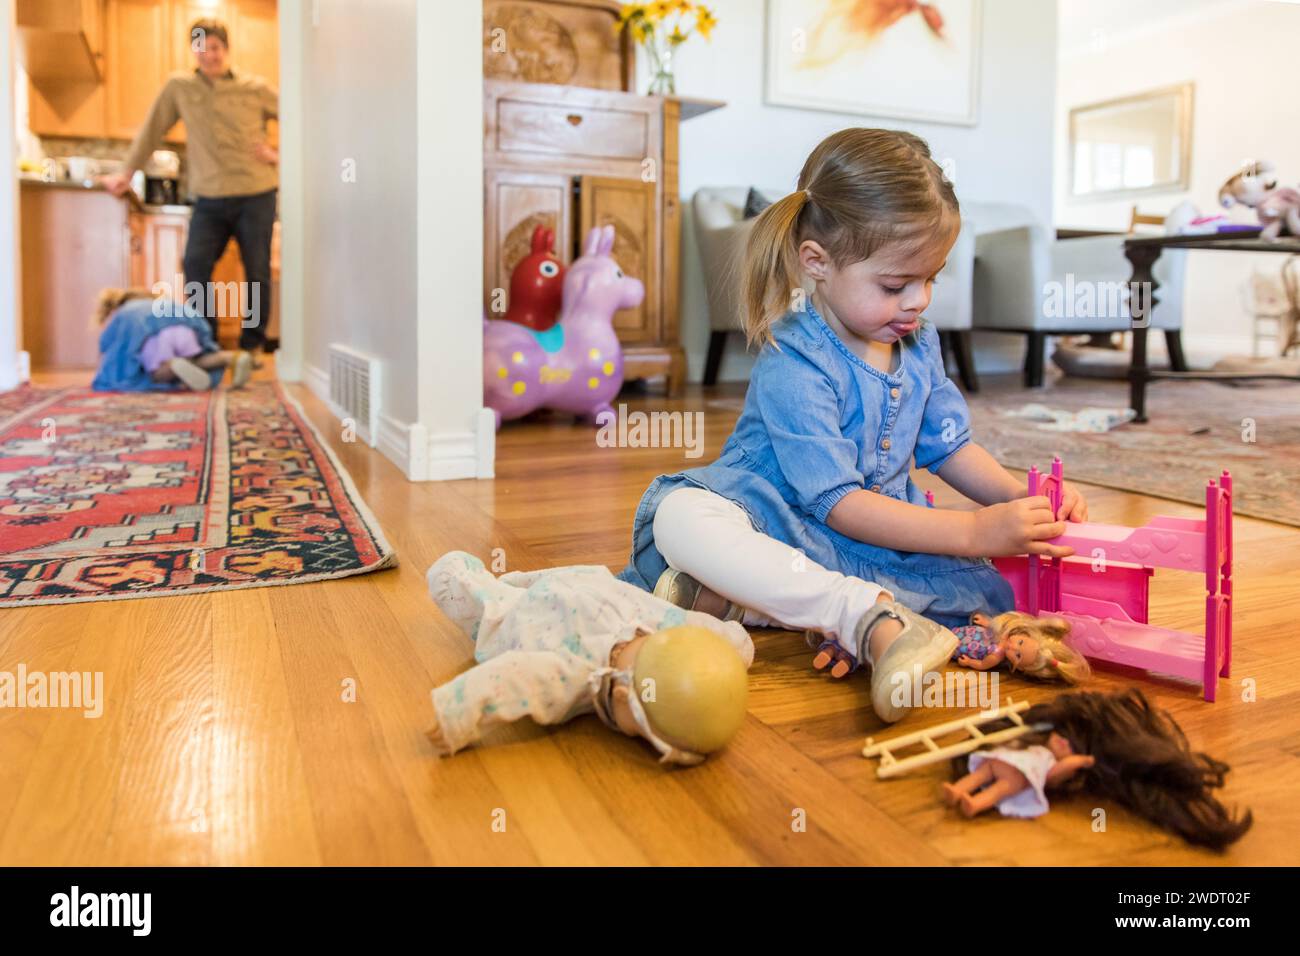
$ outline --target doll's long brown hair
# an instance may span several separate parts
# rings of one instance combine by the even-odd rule
[[[1249,809],[1239,816],[1221,803],[1211,791],[1222,787],[1230,766],[1203,753],[1192,751],[1180,727],[1167,713],[1152,706],[1138,689],[1113,694],[1089,693],[1064,693],[1053,701],[1032,706],[1021,715],[1026,723],[1047,723],[1069,741],[1075,752],[1095,757],[1095,765],[1077,773],[1058,787],[1058,793],[1084,792],[1112,800],[1194,844],[1222,850],[1242,836],[1254,822]],[[1029,735],[1019,739],[1027,744],[1039,742]]]
[[[803,285],[798,259],[799,244],[810,239],[820,244],[838,267],[867,259],[888,242],[921,248],[928,242],[951,242],[960,226],[959,205],[952,186],[932,157],[926,141],[910,133],[882,129],[850,128],[834,133],[821,142],[806,160],[798,180],[798,189],[764,209],[755,222],[747,242],[743,273],[744,325],[749,342],[763,344],[772,340],[771,325],[790,310],[792,294]]]

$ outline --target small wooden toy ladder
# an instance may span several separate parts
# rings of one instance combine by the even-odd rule
[[[984,712],[932,726],[878,743],[872,738],[867,739],[862,755],[867,758],[880,757],[877,774],[882,779],[896,776],[917,768],[969,753],[980,747],[1013,739],[1034,731],[1048,729],[1046,724],[1026,725],[1019,714],[1031,706],[1027,701],[1013,702],[1009,696],[1006,705],[990,712]],[[1015,726],[986,734],[979,726],[1001,719],[1010,719]],[[969,737],[941,747],[935,739],[964,729]],[[927,749],[923,752],[901,758],[895,756],[894,751],[922,742]]]

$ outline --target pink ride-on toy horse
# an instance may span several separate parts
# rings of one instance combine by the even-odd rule
[[[503,420],[514,420],[542,407],[570,413],[596,424],[598,415],[612,411],[610,401],[617,395],[623,380],[622,352],[612,324],[614,311],[638,306],[646,295],[642,281],[625,275],[610,254],[615,237],[612,224],[589,230],[582,255],[570,266],[564,277],[561,313],[558,323],[540,333],[517,323],[484,319],[484,402],[494,410],[498,429]]]

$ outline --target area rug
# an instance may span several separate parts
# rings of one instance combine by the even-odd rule
[[[395,556],[351,480],[294,401],[274,383],[257,383],[239,391],[127,393],[102,393],[84,389],[23,389],[0,396],[0,607],[158,596],[299,583],[350,576],[395,565]]]
[[[1195,380],[1153,382],[1147,387],[1147,424],[1125,423],[1105,433],[1072,433],[1041,430],[1032,422],[1003,415],[1031,401],[1074,411],[1088,406],[1125,408],[1129,403],[1128,383],[1064,378],[1041,390],[1016,389],[968,396],[974,438],[1005,466],[1019,469],[1049,468],[1053,454],[1061,456],[1067,479],[1203,506],[1206,482],[1227,468],[1233,476],[1235,513],[1300,527],[1300,385],[1285,383],[1225,384]]]

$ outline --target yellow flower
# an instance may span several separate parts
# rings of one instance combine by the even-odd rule
[[[657,0],[647,5],[647,14],[648,18],[655,22],[661,21],[672,12],[674,5],[673,0]]]
[[[672,5],[675,12],[682,14],[690,12],[693,6],[692,0],[674,0]]]
[[[630,31],[635,41],[643,44],[653,32],[653,28],[643,19],[637,19],[630,24]]]
[[[702,5],[697,8],[695,27],[706,40],[710,40],[710,33],[713,27],[717,24],[717,20],[709,9]]]
[[[675,46],[685,42],[687,38],[687,35],[681,31],[680,25],[675,26],[668,38],[669,42]]]
[[[621,29],[630,22],[638,19],[644,17],[645,13],[644,5],[640,3],[625,3],[621,8],[615,27],[616,32]]]

